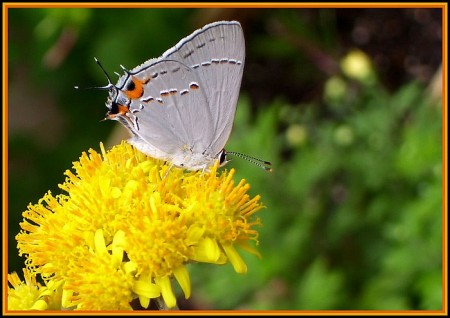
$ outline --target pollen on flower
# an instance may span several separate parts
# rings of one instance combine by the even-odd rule
[[[23,271],[24,277],[24,281],[21,281],[17,273],[8,274],[8,281],[11,287],[8,287],[8,299],[7,306],[9,310],[37,310],[56,309],[60,308],[61,289],[60,288],[61,284],[50,283],[42,285],[36,281],[36,275],[26,268],[24,268]]]
[[[26,269],[23,269],[25,281],[23,283],[20,279],[17,273],[8,274],[8,281],[12,287],[8,287],[8,310],[28,310],[32,308],[36,303],[39,299],[40,289],[43,287],[38,283],[36,282],[36,278]],[[45,309],[45,307],[41,309]]]
[[[16,237],[20,254],[25,255],[28,268],[35,275],[41,275],[47,283],[58,283],[62,288],[62,307],[78,310],[132,309],[131,302],[137,297],[143,307],[147,307],[152,299],[161,298],[169,309],[177,305],[172,282],[178,282],[186,298],[191,296],[190,280],[186,264],[196,262],[219,264],[230,262],[238,273],[245,273],[247,269],[235,246],[243,247],[244,251],[259,255],[252,243],[258,243],[257,227],[261,221],[253,215],[263,207],[258,196],[251,198],[247,193],[249,186],[245,179],[235,185],[233,180],[234,170],[217,173],[218,163],[211,169],[210,173],[190,172],[173,167],[166,176],[169,165],[148,157],[125,142],[106,152],[102,144],[100,153],[93,150],[83,154],[73,166],[73,170],[66,171],[66,181],[59,187],[66,193],[54,196],[49,192],[36,204],[30,204],[23,214],[22,230]]]
[[[123,252],[119,249],[110,254],[104,240],[102,230],[96,230],[94,237],[94,241],[91,245],[95,248],[86,248],[84,258],[82,254],[78,259],[78,264],[72,266],[68,273],[64,287],[65,291],[69,293],[68,299],[63,305],[67,308],[76,307],[77,309],[92,310],[132,310],[130,303],[133,299],[132,288],[134,281],[133,275],[125,270],[122,265]],[[117,245],[115,239],[123,233],[118,232],[114,238],[112,245]]]

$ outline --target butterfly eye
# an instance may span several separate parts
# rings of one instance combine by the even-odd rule
[[[119,111],[119,106],[117,102],[113,101],[111,104],[111,108],[109,112],[108,113],[112,115],[115,114],[117,114]]]

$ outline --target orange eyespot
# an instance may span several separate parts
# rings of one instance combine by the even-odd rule
[[[130,100],[131,99],[136,99],[142,97],[144,92],[144,85],[145,85],[151,80],[149,79],[145,80],[147,81],[142,81],[138,79],[135,77],[131,77],[131,81],[129,82],[125,88],[124,92]]]

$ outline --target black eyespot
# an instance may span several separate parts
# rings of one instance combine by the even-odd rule
[[[129,82],[126,87],[126,90],[131,91],[133,91],[135,88],[135,83],[133,81],[129,81]]]
[[[219,154],[219,164],[221,165],[225,163],[226,161],[226,152],[224,148]]]

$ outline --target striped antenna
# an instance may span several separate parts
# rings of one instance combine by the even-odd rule
[[[246,160],[267,171],[271,172],[273,168],[269,167],[272,165],[271,162],[266,161],[250,156],[241,153],[235,152],[228,152],[227,150],[226,154],[229,155],[233,155],[235,156]]]

